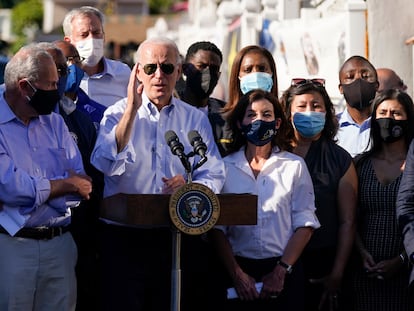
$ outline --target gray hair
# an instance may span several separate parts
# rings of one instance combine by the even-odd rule
[[[176,56],[176,64],[181,64],[182,62],[182,58],[180,54],[179,50],[175,42],[172,40],[168,38],[164,37],[155,37],[147,39],[140,44],[137,50],[136,57],[137,55],[137,62],[141,61],[140,60],[142,51],[147,44],[162,45],[172,49],[175,52]]]
[[[71,36],[72,32],[72,25],[71,25],[74,18],[78,16],[91,16],[95,15],[100,21],[103,31],[105,17],[104,16],[99,10],[93,7],[89,6],[81,6],[83,7],[73,9],[67,13],[64,19],[63,24],[63,31],[65,36]]]
[[[48,51],[49,50],[53,50],[58,52],[62,52],[56,45],[56,44],[49,42],[40,42],[36,44],[35,45],[40,48]]]
[[[30,44],[22,47],[10,60],[5,67],[4,78],[6,89],[12,89],[16,87],[19,80],[26,78],[31,82],[35,82],[39,80],[41,71],[44,67],[44,60],[47,59],[53,60],[52,56],[44,49],[37,46],[37,44]]]

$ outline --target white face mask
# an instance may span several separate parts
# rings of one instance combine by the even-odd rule
[[[105,40],[101,39],[90,38],[90,39],[83,40],[76,43],[76,47],[79,53],[80,57],[84,57],[85,58],[82,64],[91,67],[97,65],[102,58],[104,54],[104,41]]]

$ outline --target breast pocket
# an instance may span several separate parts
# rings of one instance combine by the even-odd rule
[[[35,170],[40,176],[53,179],[54,177],[63,176],[68,172],[69,168],[69,162],[66,155],[66,150],[62,148],[37,148],[34,152],[34,158],[38,164],[38,168]]]

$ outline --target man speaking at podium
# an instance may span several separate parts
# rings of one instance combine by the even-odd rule
[[[219,193],[224,182],[224,165],[215,144],[210,124],[204,113],[172,96],[175,85],[181,73],[180,55],[177,47],[173,41],[165,38],[153,38],[145,41],[139,47],[137,53],[137,62],[132,71],[128,87],[128,97],[107,108],[101,123],[98,138],[91,159],[94,166],[105,174],[105,197],[120,193],[133,194],[169,194],[186,183],[188,176],[185,161],[192,167],[201,159],[197,154],[194,158],[184,158],[171,152],[177,151],[171,143],[177,143],[183,147],[185,155],[194,149],[186,137],[191,130],[197,130],[208,148],[207,153],[208,161],[192,173],[192,181],[206,185],[215,193]],[[102,310],[170,310],[171,274],[171,228],[143,228],[127,226],[104,219],[102,238],[102,300]],[[167,132],[177,134],[176,139],[167,144],[165,138]]]

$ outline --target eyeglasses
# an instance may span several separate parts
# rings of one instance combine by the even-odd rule
[[[59,77],[63,77],[67,76],[70,72],[69,68],[66,66],[61,65],[63,66],[58,66],[57,69],[58,75]]]
[[[319,78],[310,79],[300,78],[293,78],[291,81],[291,86],[299,87],[304,85],[311,84],[318,87],[325,87],[325,79]]]
[[[174,64],[168,63],[162,63],[160,64],[147,64],[143,65],[141,64],[139,65],[143,66],[144,71],[147,75],[151,75],[155,73],[158,67],[160,68],[162,72],[168,75],[172,74],[173,73],[175,68]]]
[[[74,64],[72,63],[78,64],[84,61],[85,59],[85,57],[77,56],[69,56],[67,57],[66,58],[67,64],[69,65]]]

